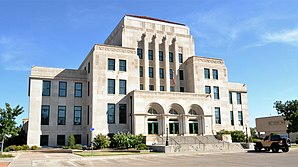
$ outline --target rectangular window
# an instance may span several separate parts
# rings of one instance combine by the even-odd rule
[[[109,124],[114,124],[115,122],[115,104],[108,103],[108,107],[107,118]]]
[[[173,69],[169,69],[170,77],[170,79],[173,79]]]
[[[154,85],[149,85],[149,90],[154,91]]]
[[[76,143],[77,144],[81,144],[81,135],[74,135],[74,136]]]
[[[241,95],[241,93],[237,93],[237,104],[242,104]]]
[[[42,96],[50,96],[51,86],[51,81],[43,81],[43,87]]]
[[[110,59],[109,57],[108,62],[108,70],[116,71],[115,70],[115,59]]]
[[[205,79],[210,79],[210,70],[206,68],[204,68],[204,75]]]
[[[141,58],[142,60],[143,56],[142,49],[141,48],[137,48],[137,54],[140,60]]]
[[[57,146],[65,146],[65,135],[57,135]]]
[[[218,80],[218,70],[216,69],[212,69],[213,77],[213,79]]]
[[[115,94],[115,79],[108,79],[108,94]]]
[[[143,77],[143,66],[140,66],[139,69],[139,76],[142,77]]]
[[[173,52],[169,52],[169,62],[174,62]]]
[[[67,91],[67,82],[63,82],[59,81],[59,94],[58,92],[59,96],[60,97],[66,97]]]
[[[163,79],[164,77],[164,69],[163,68],[159,68],[159,70],[160,78]]]
[[[219,87],[218,86],[214,86],[213,88],[214,92],[214,99],[220,99],[219,94]]]
[[[126,80],[119,80],[119,94],[126,94]]]
[[[215,123],[217,124],[221,124],[221,117],[220,108],[219,107],[215,107]]]
[[[48,146],[49,140],[49,135],[40,135],[40,146]]]
[[[243,126],[243,116],[242,111],[238,111],[238,124],[242,126]]]
[[[229,101],[231,105],[233,103],[232,96],[232,92],[229,92]]]
[[[163,61],[163,51],[159,51],[159,61]]]
[[[82,107],[80,106],[75,106],[74,109],[74,125],[81,125],[82,110]]]
[[[211,87],[209,86],[205,86],[205,94],[211,94]]]
[[[180,92],[184,92],[184,87],[180,87]]]
[[[41,110],[41,125],[49,125],[49,121],[50,107],[49,105],[42,105]]]
[[[119,124],[126,124],[127,120],[127,115],[126,112],[127,114],[126,108],[126,104],[119,104]]]
[[[183,63],[183,54],[181,53],[179,53],[179,63]]]
[[[126,71],[126,60],[119,60],[119,71]]]
[[[160,86],[160,91],[164,91],[164,86]]]
[[[89,74],[91,70],[90,69],[91,67],[89,66],[91,66],[89,61],[88,63],[88,72]]]
[[[230,122],[233,127],[234,125],[234,120],[233,111],[230,111]]]
[[[66,106],[58,106],[58,125],[65,125],[66,123]]]
[[[148,50],[148,58],[149,60],[153,60],[153,50]]]
[[[149,77],[152,78],[154,77],[153,68],[154,67],[149,67]]]
[[[87,111],[87,125],[89,125],[90,109],[89,106],[88,104]]]
[[[179,76],[180,80],[184,80],[183,70],[179,70]]]
[[[87,87],[87,94],[89,97],[90,93],[90,82],[88,80]]]
[[[140,84],[140,90],[144,90],[143,85],[144,84]]]
[[[174,86],[170,86],[170,92],[174,92],[175,90]]]
[[[148,134],[158,134],[158,122],[156,121],[152,121],[148,122]]]
[[[189,123],[189,133],[192,134],[198,134],[198,123],[194,122],[190,122],[192,123]]]
[[[82,83],[80,83],[76,82],[75,85],[75,91],[73,92],[75,92],[74,96],[77,97],[82,97]]]

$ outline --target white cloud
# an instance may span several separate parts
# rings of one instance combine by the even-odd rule
[[[262,41],[263,39],[264,44],[273,43],[282,43],[291,45],[298,46],[298,28],[296,29],[290,30],[286,30],[278,32],[270,33],[266,33],[266,34],[262,36]]]

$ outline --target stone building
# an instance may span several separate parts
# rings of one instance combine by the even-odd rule
[[[211,135],[223,129],[230,130],[244,130],[245,126],[249,126],[247,96],[247,89],[246,84],[228,82],[228,72],[223,60],[219,59],[195,56],[195,50],[194,41],[187,26],[183,24],[144,16],[125,15],[103,44],[95,44],[78,69],[65,69],[38,67],[32,67],[30,78],[29,92],[30,100],[28,136],[28,145],[54,146],[65,145],[69,135],[74,133],[77,143],[90,144],[91,138],[100,133],[107,134],[122,132],[129,132],[135,134],[143,134],[149,138],[166,135],[167,129],[170,136],[184,136]],[[91,133],[90,128],[95,128]]]

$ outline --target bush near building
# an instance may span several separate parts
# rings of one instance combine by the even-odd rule
[[[100,149],[109,147],[111,142],[109,137],[107,136],[102,134],[98,134],[94,139],[93,142],[95,147]]]
[[[245,137],[246,137],[243,131],[239,131],[235,130],[237,131],[231,131],[231,135],[233,143],[234,142],[245,142]]]
[[[144,138],[142,135],[135,135],[128,133],[127,134],[120,132],[112,137],[111,145],[114,147],[119,148],[134,148],[138,145],[145,142],[143,142]]]

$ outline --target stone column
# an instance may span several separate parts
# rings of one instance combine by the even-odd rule
[[[143,70],[144,86],[144,90],[149,90],[149,68],[148,53],[148,38],[146,33],[144,33],[143,36]]]
[[[165,91],[169,92],[170,90],[170,81],[169,66],[169,46],[167,36],[165,35],[163,39],[164,51],[164,75],[165,87]]]
[[[161,90],[159,89],[160,85],[160,80],[159,76],[160,78],[159,71],[159,44],[158,39],[156,33],[153,37],[154,43],[154,73],[155,89],[157,91]]]
[[[178,52],[179,54],[178,47],[176,40],[176,37],[174,37],[172,41],[173,41],[174,49],[174,70],[173,68],[174,74],[173,74],[175,78],[175,92],[180,92],[180,80],[178,76],[179,76],[179,59]]]

